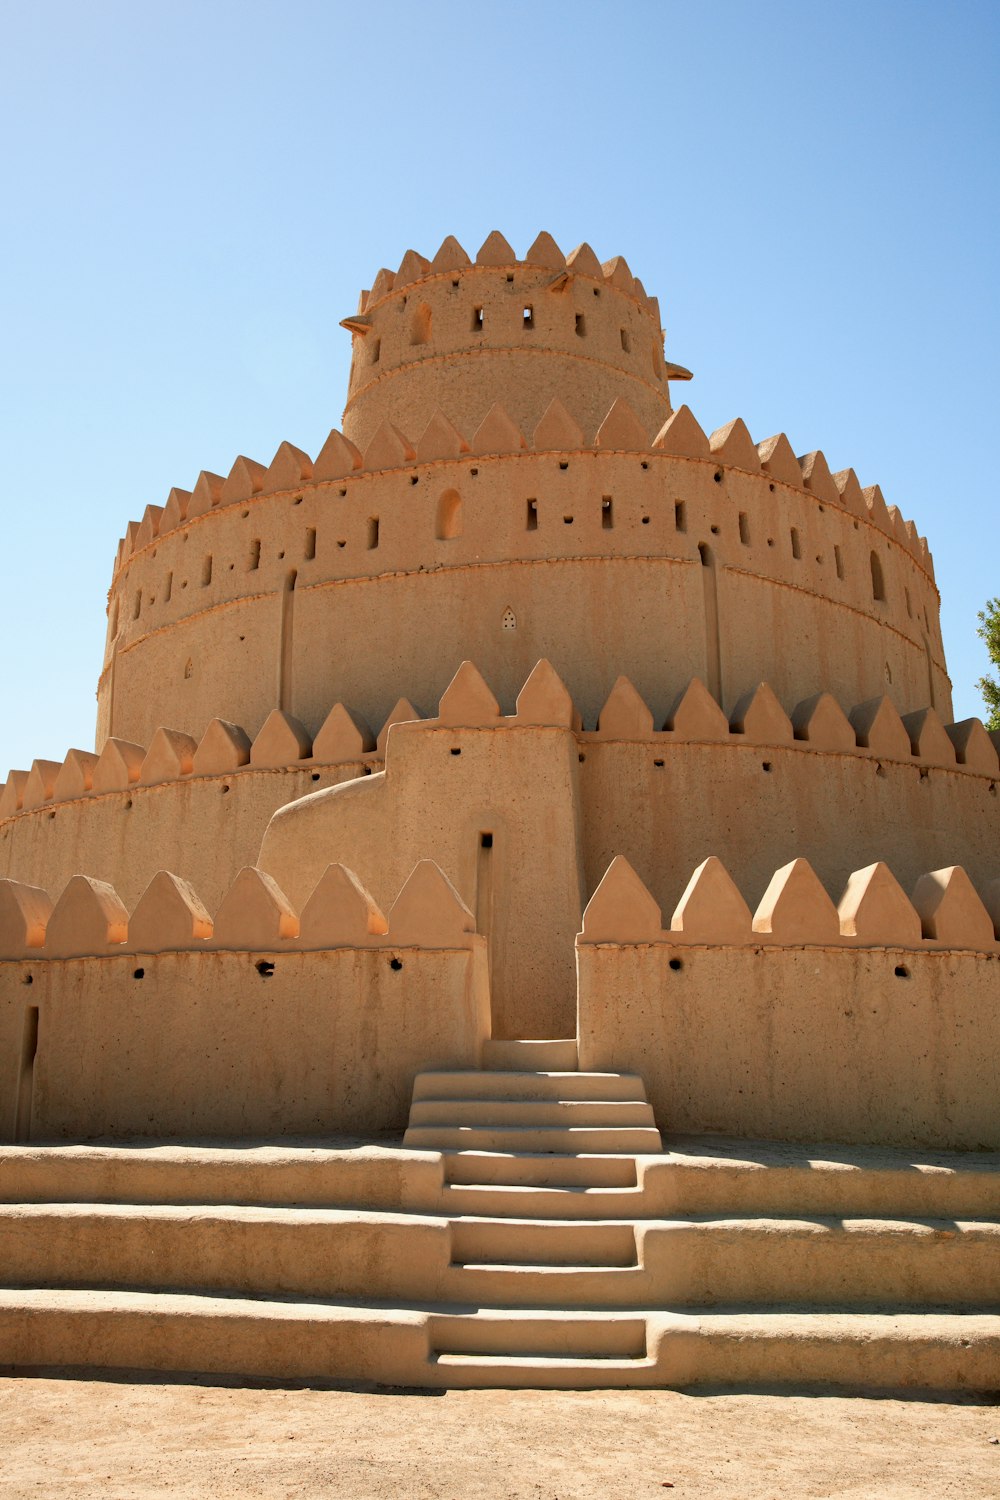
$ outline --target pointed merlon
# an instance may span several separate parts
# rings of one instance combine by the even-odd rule
[[[858,745],[869,750],[873,755],[894,760],[909,760],[912,753],[909,735],[894,704],[888,697],[883,696],[871,699],[853,707],[849,716]]]
[[[955,749],[935,708],[926,708],[901,716],[910,741],[911,754],[916,758],[930,765],[943,766],[954,766],[956,762]]]
[[[595,440],[596,447],[616,451],[648,451],[650,445],[648,435],[635,413],[624,398],[618,397],[614,402],[598,429]]]
[[[138,551],[153,542],[159,534],[163,508],[157,505],[147,505],[138,529],[134,544],[134,550]]]
[[[674,456],[698,459],[706,459],[711,457],[708,438],[686,405],[681,405],[667,420],[653,440],[652,448]]]
[[[279,709],[273,709],[253,741],[250,756],[251,766],[264,768],[280,768],[308,758],[312,748],[309,732],[299,720]]]
[[[227,505],[248,500],[255,494],[264,491],[268,471],[262,464],[241,454],[235,461],[223,485],[219,505]]]
[[[378,272],[372,286],[368,305],[370,307],[392,291],[394,283],[394,273],[383,266]]]
[[[544,658],[538,661],[522,687],[516,701],[516,720],[519,725],[548,726],[563,728],[574,728],[578,721],[578,716],[567,688],[548,660]]]
[[[700,678],[693,678],[680,695],[676,698],[666,722],[666,727],[679,738],[692,741],[728,740],[730,734],[729,721]]]
[[[841,497],[822,451],[816,450],[799,458],[798,462],[801,474],[801,484],[821,502],[840,505]]]
[[[389,419],[384,419],[381,423],[364,451],[363,466],[366,470],[386,470],[399,467],[414,460],[416,453],[409,439]]]
[[[182,524],[188,515],[191,498],[191,492],[174,486],[170,491],[161,517],[160,526],[162,533],[169,532]]]
[[[78,873],[70,879],[55,905],[46,929],[45,953],[48,958],[100,955],[120,949],[127,939],[128,913],[114,888],[105,882]]]
[[[884,498],[878,484],[862,490],[869,518],[880,530],[889,535],[893,533],[892,525]]]
[[[756,473],[760,471],[760,458],[756,447],[745,424],[741,418],[737,418],[710,434],[709,443],[711,453],[719,462]]]
[[[393,289],[398,290],[407,285],[424,277],[428,272],[430,263],[425,257],[409,248],[405,253],[394,278]]]
[[[812,749],[837,752],[857,751],[857,742],[855,732],[847,716],[834,698],[828,692],[821,692],[799,703],[793,711],[792,716],[795,738],[809,744]]]
[[[616,681],[599,715],[598,730],[605,737],[617,740],[649,739],[654,731],[654,721],[652,712],[627,675],[620,675]]]
[[[995,941],[993,920],[962,866],[955,865],[922,875],[915,886],[912,900],[921,920],[923,937],[949,947],[960,948],[991,949]]]
[[[957,763],[971,773],[996,778],[999,770],[997,751],[979,718],[970,718],[947,726],[946,732],[954,749]]]
[[[762,682],[756,688],[742,696],[736,704],[730,717],[731,728],[752,743],[764,745],[776,745],[790,743],[794,740],[793,725],[770,686]]]
[[[603,268],[595,253],[587,242],[583,242],[566,256],[566,266],[573,274],[585,276],[603,282],[604,276]]]
[[[405,723],[419,721],[426,717],[423,712],[403,696],[395,704],[379,731],[376,742],[376,749],[378,753],[384,756],[386,752],[386,744],[390,728],[397,723]]]
[[[881,861],[851,874],[838,907],[841,935],[859,940],[868,946],[919,946],[922,938],[921,920],[915,908],[887,865]]]
[[[306,903],[300,918],[299,946],[318,949],[369,946],[373,937],[385,935],[388,925],[386,917],[353,871],[341,864],[335,863],[328,866]]]
[[[251,741],[245,730],[238,725],[216,718],[211,721],[196,749],[193,758],[193,770],[196,775],[213,775],[226,774],[250,763]]]
[[[434,861],[426,858],[417,864],[400,891],[388,914],[388,937],[393,945],[435,948],[467,947],[469,935],[475,933],[475,921],[473,915],[448,877]]]
[[[57,801],[68,800],[86,795],[92,790],[94,772],[99,759],[96,753],[70,748],[56,778],[53,790],[53,798]]]
[[[337,429],[332,429],[315,461],[313,468],[313,477],[315,481],[339,479],[361,468],[362,456],[358,448]]]
[[[785,433],[780,433],[761,442],[757,450],[762,470],[772,479],[798,488],[802,487],[803,482],[801,468]]]
[[[451,271],[463,270],[471,266],[471,260],[464,248],[453,235],[447,235],[430,263],[428,270],[430,274],[439,274]]]
[[[558,397],[553,397],[539,421],[533,433],[532,445],[535,451],[575,451],[583,448],[585,440],[583,430],[571,415]]]
[[[24,792],[29,773],[22,770],[11,770],[0,794],[0,819],[11,817],[22,808]]]
[[[475,727],[496,725],[500,716],[499,704],[476,666],[467,660],[461,664],[440,700],[438,717],[442,725],[452,727]]]
[[[469,451],[469,445],[463,436],[439,408],[436,408],[416,444],[416,459],[422,462],[453,459]]]
[[[634,295],[635,281],[627,262],[624,257],[619,255],[602,264],[602,273],[606,282],[614,286],[628,295]]]
[[[583,914],[580,943],[624,944],[656,944],[662,937],[662,914],[659,906],[628,860],[619,854],[613,860],[593,894]]]
[[[312,478],[313,468],[312,461],[304,451],[284,440],[279,446],[267,470],[263,487],[266,494],[293,488]]]
[[[213,947],[243,951],[251,951],[274,948],[284,941],[296,937],[299,930],[298,918],[285,895],[272,877],[256,867],[243,867],[224,898],[216,914],[212,941]]]
[[[854,470],[849,468],[838,472],[832,475],[840,497],[840,504],[852,514],[868,519],[869,513],[861,487]]]
[[[146,753],[145,747],[112,736],[104,743],[93,772],[93,792],[104,793],[125,790],[138,781]]]
[[[736,945],[750,942],[752,938],[752,917],[749,907],[722,862],[716,856],[710,856],[695,869],[672,917],[670,931],[683,934],[686,940],[713,945]]]
[[[561,271],[565,265],[565,257],[551,235],[545,231],[541,231],[525,254],[525,263],[536,265],[557,271]]]
[[[791,946],[810,944],[835,944],[840,936],[840,920],[835,906],[807,860],[798,858],[776,871],[754,915],[752,926],[754,932],[770,935],[775,942]]]
[[[190,883],[167,871],[159,871],[152,879],[141,896],[129,920],[128,939],[130,950],[150,954],[168,951],[187,950],[201,946],[213,935],[213,923],[210,915]]]
[[[498,230],[494,230],[488,236],[479,250],[476,257],[476,266],[483,266],[502,267],[515,264],[517,260],[516,254],[506,239]]]
[[[509,453],[520,451],[526,447],[524,435],[510,417],[503,405],[498,400],[490,408],[476,430],[471,441],[471,451],[477,455]]]
[[[154,784],[176,779],[189,774],[193,769],[193,757],[198,745],[193,737],[181,731],[164,727],[160,727],[155,731],[142,764],[139,780],[145,784]]]
[[[9,959],[21,957],[44,946],[47,925],[53,909],[53,903],[47,892],[40,888],[9,879],[0,879],[0,958]]]
[[[210,471],[202,471],[194,485],[188,505],[187,519],[192,519],[199,515],[207,513],[220,504],[222,491],[225,483],[223,477]]]
[[[140,523],[136,521],[130,521],[127,525],[124,541],[123,556],[130,557],[135,549],[135,543],[139,528]]]
[[[341,703],[337,703],[330,710],[312,745],[312,759],[318,763],[339,763],[357,760],[375,748],[375,738],[370,727],[361,715],[351,712]]]
[[[909,540],[904,519],[897,506],[892,505],[887,508],[891,525],[891,533],[903,548],[909,550]]]
[[[63,763],[53,761],[36,759],[33,763],[23,793],[22,806],[25,811],[41,806],[52,798],[56,780]]]

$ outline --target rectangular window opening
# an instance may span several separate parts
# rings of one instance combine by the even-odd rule
[[[473,308],[472,321],[472,332],[482,332],[483,328],[483,306],[476,306]]]
[[[169,602],[172,594],[172,583],[173,575],[171,570],[166,576],[164,588],[164,603]]]
[[[839,546],[834,544],[834,555],[836,572],[838,579],[844,579],[844,569],[841,550]]]
[[[626,328],[622,327],[620,331],[621,347],[624,352],[630,352],[630,341],[628,332]]]
[[[602,528],[606,530],[612,530],[614,525],[613,516],[613,498],[605,495],[602,499]]]
[[[792,555],[794,559],[801,559],[801,549],[799,533],[796,527],[790,528],[790,536]]]
[[[379,517],[369,517],[367,527],[367,546],[368,550],[373,550],[379,547]]]
[[[212,579],[213,563],[212,554],[205,555],[202,567],[201,583],[203,587],[209,585]]]
[[[529,329],[534,327],[533,318],[533,307],[529,305],[523,308],[523,327]]]
[[[142,598],[142,593],[140,589],[136,594],[133,609],[133,619],[136,620],[140,617]]]
[[[248,567],[248,571],[254,571],[259,568],[261,549],[261,543],[260,539],[253,539],[250,544]]]
[[[305,535],[304,556],[306,560],[313,560],[316,555],[316,538],[317,534],[315,528],[307,528]]]
[[[493,832],[482,832],[480,836],[480,847],[484,849],[492,849],[493,845]]]
[[[748,517],[747,513],[740,512],[738,517],[740,541],[745,546],[750,546],[750,535]]]
[[[538,518],[537,501],[534,499],[528,499],[526,509],[526,529],[532,531],[538,529]]]
[[[674,509],[675,511],[675,530],[678,532],[686,532],[687,528],[686,521],[686,506],[684,501],[676,501]]]
[[[380,339],[376,338],[372,342],[371,348],[370,363],[375,364],[379,362],[380,358]]]
[[[578,337],[582,337],[586,336],[586,322],[585,315],[578,312],[575,316],[575,331]]]

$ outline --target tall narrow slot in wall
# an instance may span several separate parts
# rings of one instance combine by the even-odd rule
[[[37,1006],[26,1007],[23,1023],[20,1060],[15,1108],[14,1140],[17,1144],[30,1141],[35,1059],[37,1052],[39,1011]]]
[[[929,706],[936,709],[933,664],[929,642],[925,635],[923,641],[926,662],[928,681]]]
[[[476,884],[475,905],[476,931],[487,939],[488,966],[492,983],[493,953],[492,939],[494,892],[494,866],[493,862],[494,836],[491,831],[481,831],[478,835],[476,858]]]
[[[278,706],[284,712],[291,713],[294,637],[294,607],[297,571],[291,570],[286,577],[281,596],[279,638],[277,700]]]
[[[722,674],[717,575],[713,549],[707,543],[700,543],[698,548],[702,566],[706,660],[706,681],[709,691],[718,703],[722,704]]]

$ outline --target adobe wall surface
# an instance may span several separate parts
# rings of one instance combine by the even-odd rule
[[[709,453],[697,459],[652,449],[652,433],[639,434],[632,454],[590,448],[458,457],[421,463],[400,452],[372,456],[376,471],[352,470],[332,482],[302,481],[277,493],[251,493],[170,525],[165,511],[156,536],[144,521],[112,583],[107,660],[99,687],[98,749],[108,733],[143,742],[164,719],[198,737],[217,714],[256,732],[274,706],[285,708],[315,732],[331,700],[348,701],[372,723],[380,723],[402,691],[417,703],[437,701],[462,658],[477,660],[507,708],[535,660],[548,657],[569,686],[586,723],[592,723],[616,676],[626,669],[662,723],[675,694],[697,674],[726,709],[759,680],[769,680],[787,708],[824,686],[848,703],[886,692],[903,712],[932,702],[947,719],[951,700],[940,640],[937,595],[924,553],[898,539],[882,502],[870,511],[857,486],[820,501],[800,477],[772,478],[751,443],[737,457],[757,473]],[[444,501],[456,506],[452,535],[440,537]],[[884,599],[873,598],[872,553],[879,559]],[[146,688],[150,679],[160,684],[154,703]]]
[[[908,949],[840,950],[817,947],[677,947],[668,941],[644,946],[579,946],[580,1068],[634,1070],[642,1075],[661,1130],[783,1140],[940,1146],[974,1150],[1000,1148],[1000,963],[996,955],[941,951],[915,954]]]

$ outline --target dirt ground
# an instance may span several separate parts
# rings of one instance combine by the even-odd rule
[[[164,1495],[183,1497],[334,1497],[344,1500],[623,1500],[672,1492],[679,1497],[875,1497],[890,1499],[1000,1496],[1000,1426],[1000,1405],[991,1402],[753,1394],[477,1392],[437,1394],[188,1382],[19,1376],[0,1379],[0,1493],[5,1497],[101,1496],[105,1500]]]

